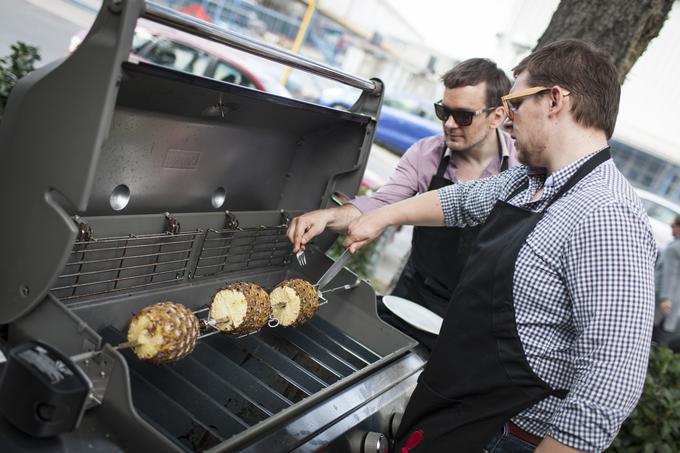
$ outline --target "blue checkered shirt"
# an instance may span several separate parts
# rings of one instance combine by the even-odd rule
[[[654,312],[654,267],[656,247],[645,210],[634,191],[610,159],[595,169],[550,206],[520,250],[515,267],[513,295],[518,333],[530,366],[536,374],[555,389],[567,389],[569,393],[565,399],[550,397],[517,415],[512,421],[522,428],[541,437],[549,436],[572,448],[592,452],[600,452],[610,445],[624,420],[634,408],[641,394],[646,374]],[[535,211],[543,211],[551,198],[592,154],[579,160],[547,177],[525,166],[516,167],[496,176],[473,182],[448,186],[438,191],[446,226],[473,226],[484,222],[498,199],[505,200],[528,179],[529,186],[509,200],[511,204]],[[531,196],[543,186],[544,192],[539,200],[530,203]]]

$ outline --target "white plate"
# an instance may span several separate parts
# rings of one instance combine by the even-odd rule
[[[385,306],[393,313],[407,323],[419,329],[438,336],[443,320],[443,318],[422,306],[406,299],[389,295],[385,295],[382,300]]]

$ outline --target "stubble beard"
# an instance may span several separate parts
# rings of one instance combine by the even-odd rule
[[[446,146],[453,152],[465,152],[475,148],[481,145],[486,139],[488,135],[483,136],[477,141],[473,143],[470,142],[471,137],[467,135],[460,136],[463,142],[454,142],[449,140],[447,133],[445,129],[444,134]]]

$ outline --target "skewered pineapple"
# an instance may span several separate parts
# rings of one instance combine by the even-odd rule
[[[271,310],[268,296],[265,290],[255,284],[243,282],[230,284],[216,293],[210,308],[210,318],[216,322],[216,326],[220,331],[233,334],[245,334],[257,331],[268,322]]]
[[[182,304],[170,302],[161,302],[142,308],[131,321],[128,329],[127,340],[134,344],[133,351],[140,359],[159,364],[179,360],[193,351],[200,332],[199,321],[195,314]]]
[[[280,324],[284,326],[291,326],[295,327],[301,325],[312,317],[319,308],[319,300],[317,291],[311,283],[301,279],[296,278],[283,281],[276,286],[270,294],[273,316],[278,319]]]

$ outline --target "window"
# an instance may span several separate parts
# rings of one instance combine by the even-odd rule
[[[206,53],[180,43],[168,40],[162,40],[152,46],[146,58],[150,61],[156,64],[174,69],[199,75],[204,75],[206,69],[210,61],[210,57]]]
[[[232,83],[252,88],[257,88],[254,82],[247,76],[234,66],[224,61],[219,61],[216,66],[213,77],[215,79]]]
[[[153,40],[153,35],[147,31],[143,29],[139,29],[134,32],[132,46],[131,50],[133,54],[137,54],[149,43]]]

